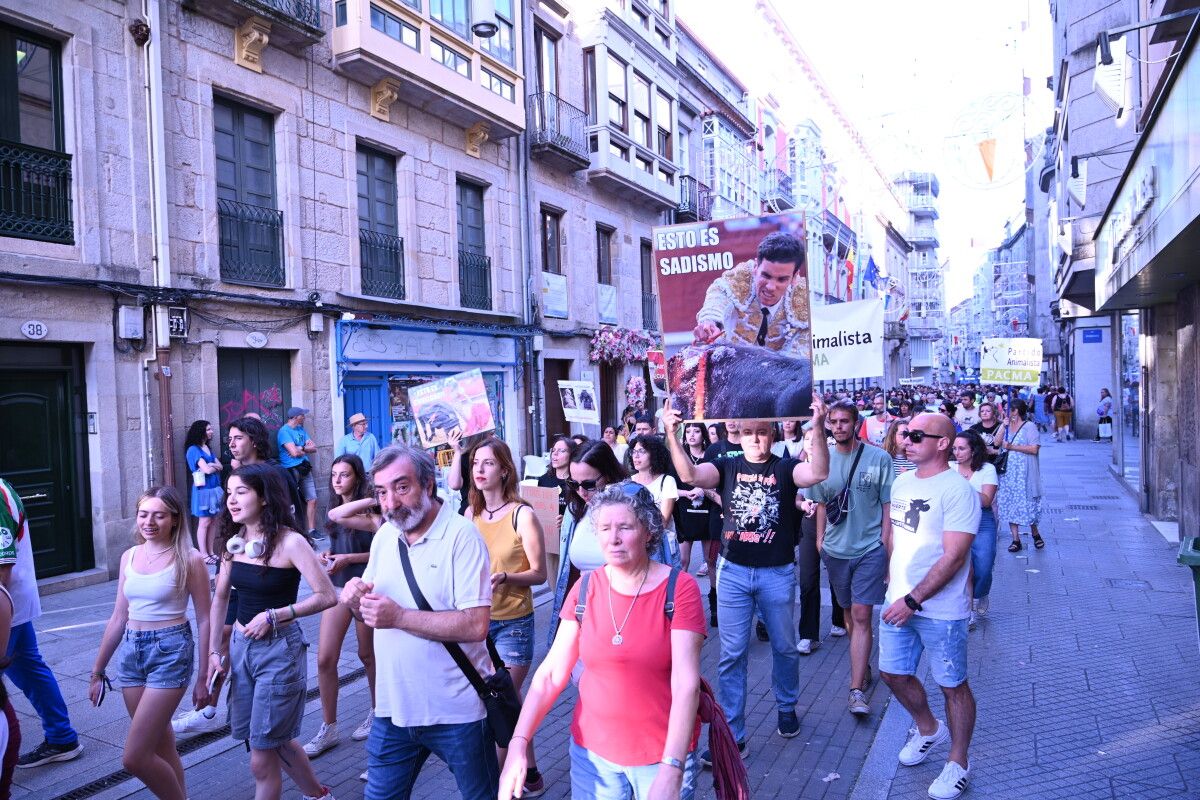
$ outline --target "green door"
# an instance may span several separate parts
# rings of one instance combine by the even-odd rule
[[[257,413],[270,433],[270,448],[273,454],[276,448],[275,437],[277,431],[286,420],[287,409],[296,404],[291,396],[290,375],[290,355],[289,351],[221,348],[218,352],[218,395],[220,415],[220,435],[225,441],[228,427],[233,421],[249,413]],[[310,425],[329,424],[318,416]]]
[[[82,431],[75,431],[72,409],[74,385],[72,371],[53,369],[31,371],[0,368],[0,475],[13,486],[22,499],[30,523],[37,577],[42,578],[91,568],[94,564],[87,499],[88,489],[83,479]]]

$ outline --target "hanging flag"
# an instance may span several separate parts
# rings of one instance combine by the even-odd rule
[[[874,289],[878,290],[878,285],[879,275],[877,266],[873,260],[873,257],[869,256],[867,264],[862,277],[864,284],[870,286]]]
[[[995,162],[996,142],[996,138],[989,138],[979,142],[978,146],[988,177],[989,182],[993,179]]]

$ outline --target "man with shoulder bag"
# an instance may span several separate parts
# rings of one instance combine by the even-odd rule
[[[320,538],[316,526],[316,502],[317,494],[310,455],[316,452],[316,446],[303,427],[306,415],[310,410],[300,407],[290,407],[287,422],[276,432],[280,463],[292,476],[300,490],[300,496],[304,503],[309,534],[311,539]],[[297,507],[296,514],[299,522],[301,508]]]
[[[375,535],[363,577],[349,580],[339,600],[375,631],[376,685],[375,722],[367,741],[368,762],[366,800],[408,800],[424,760],[432,753],[448,765],[463,800],[491,800],[497,796],[499,776],[496,748],[513,729],[515,692],[486,646],[491,607],[490,559],[487,547],[474,525],[436,498],[436,465],[427,452],[400,444],[382,449],[373,464],[372,477],[385,523]]]

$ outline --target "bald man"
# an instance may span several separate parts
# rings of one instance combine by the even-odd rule
[[[934,748],[950,740],[949,760],[929,789],[930,797],[941,800],[959,797],[967,786],[970,773],[968,750],[976,716],[976,703],[967,681],[967,635],[971,596],[969,578],[971,545],[980,520],[982,504],[967,480],[948,466],[955,432],[952,421],[944,415],[924,413],[913,418],[902,446],[917,469],[899,476],[892,487],[890,511],[892,526],[889,566],[890,579],[879,629],[879,666],[882,678],[915,721],[915,731],[898,755],[903,766],[919,765]],[[945,697],[948,725],[933,717],[922,682],[914,676],[923,650],[928,650],[930,668]]]

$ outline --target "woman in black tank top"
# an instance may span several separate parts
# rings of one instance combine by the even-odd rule
[[[307,643],[295,619],[321,612],[337,603],[334,589],[308,539],[297,532],[288,490],[275,467],[257,464],[235,469],[229,480],[225,507],[221,515],[216,542],[221,561],[211,613],[209,681],[228,676],[230,686],[228,702],[231,736],[248,742],[258,798],[280,798],[284,768],[307,798],[333,799],[317,778],[298,739],[303,714],[307,676]],[[237,620],[228,653],[222,652],[220,629],[225,617],[231,586],[238,589]],[[312,589],[312,595],[297,603],[297,593],[301,575]]]

